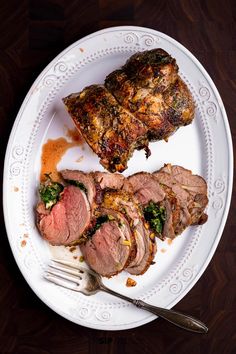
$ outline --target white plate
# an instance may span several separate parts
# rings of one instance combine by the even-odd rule
[[[41,239],[35,225],[34,207],[37,201],[37,190],[39,179],[41,146],[50,138],[60,137],[65,134],[65,126],[74,127],[62,104],[61,98],[92,83],[102,83],[106,75],[123,64],[129,56],[137,51],[161,47],[175,57],[180,69],[180,74],[188,85],[196,102],[196,117],[192,125],[179,129],[168,142],[158,142],[151,144],[152,156],[146,161],[143,151],[136,152],[130,161],[126,175],[139,171],[153,171],[159,168],[166,162],[181,165],[204,177],[207,181],[209,194],[208,222],[202,226],[190,227],[170,245],[159,241],[156,262],[143,276],[136,277],[137,287],[127,288],[125,284],[128,274],[124,272],[104,282],[110,287],[127,295],[140,298],[154,305],[171,308],[192,288],[205,269],[213,255],[222,233],[228,213],[232,188],[233,168],[233,157],[230,130],[222,101],[214,84],[205,70],[193,55],[175,40],[159,32],[150,29],[138,27],[114,27],[97,32],[82,39],[72,45],[56,57],[39,76],[28,93],[17,116],[10,138],[6,154],[4,174],[4,212],[9,241],[16,261],[27,282],[42,301],[62,316],[80,325],[99,329],[116,330],[136,327],[153,320],[154,316],[112,296],[102,293],[89,297],[66,290],[49,283],[42,278],[43,270],[51,256],[51,250],[47,243]],[[78,147],[70,149],[57,167],[81,169],[85,171],[102,170],[94,153],[86,146],[84,151]],[[72,254],[61,248],[55,250],[63,256],[72,258]],[[81,155],[85,156],[81,163],[75,162]]]

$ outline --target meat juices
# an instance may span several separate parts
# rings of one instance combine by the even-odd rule
[[[157,49],[137,53],[130,57],[122,68],[111,73],[106,77],[104,85],[92,85],[84,89],[79,93],[73,93],[63,99],[65,105],[76,126],[92,149],[99,157],[102,165],[111,172],[123,172],[127,167],[127,163],[135,149],[145,149],[147,157],[151,154],[148,148],[149,141],[166,140],[180,127],[191,123],[194,117],[194,102],[188,87],[178,75],[178,67],[175,59],[162,49]]]

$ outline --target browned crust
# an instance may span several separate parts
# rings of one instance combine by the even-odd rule
[[[143,123],[134,117],[131,113],[121,106],[106,88],[101,85],[92,85],[85,88],[82,92],[70,95],[62,100],[63,101],[76,126],[80,131],[89,145],[100,158],[100,163],[107,169],[112,172],[121,172],[127,168],[127,162],[133,153],[134,149],[148,144],[146,137],[147,129]]]
[[[101,165],[111,172],[122,172],[127,168],[127,164],[135,149],[148,149],[149,141],[166,140],[180,127],[191,123],[194,117],[195,106],[193,98],[188,87],[178,74],[178,66],[175,59],[161,48],[156,48],[151,50],[136,53],[129,58],[122,68],[114,71],[107,76],[104,85],[93,85],[84,88],[81,92],[72,94],[64,98],[63,101],[77,128],[93,151],[99,156]]]
[[[139,275],[142,275],[147,271],[151,264],[155,256],[157,249],[156,243],[154,241],[150,240],[149,241],[149,256],[147,260],[146,261],[145,266],[142,270],[141,272],[137,273],[129,273],[137,276]],[[136,266],[132,268],[138,268],[138,266]],[[126,270],[129,272],[129,269]],[[130,269],[132,269],[131,267]]]

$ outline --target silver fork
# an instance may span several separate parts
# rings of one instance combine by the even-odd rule
[[[57,259],[53,259],[49,265],[44,275],[47,280],[65,288],[88,295],[93,295],[99,291],[103,291],[127,301],[139,308],[146,310],[168,321],[177,326],[190,331],[200,333],[207,333],[208,329],[202,322],[190,316],[174,311],[150,305],[139,299],[133,299],[118,293],[106,287],[103,283],[100,275],[89,269],[80,266],[76,266],[70,262]]]

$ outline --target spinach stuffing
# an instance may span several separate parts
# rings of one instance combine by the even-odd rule
[[[97,218],[95,223],[93,227],[89,229],[87,233],[86,232],[86,237],[92,237],[96,232],[102,225],[103,224],[109,221],[115,220],[113,216],[109,215],[102,215]]]
[[[39,192],[41,199],[44,203],[47,209],[51,208],[54,204],[55,205],[60,198],[60,194],[63,190],[64,189],[63,185],[57,182],[53,182],[50,177],[50,175],[47,175],[48,179],[45,183],[41,183],[39,188]]]
[[[71,185],[73,185],[79,188],[87,194],[87,189],[84,185],[84,184],[78,181],[72,180],[67,180],[65,181]]]
[[[158,234],[161,234],[163,230],[165,219],[166,221],[166,216],[165,209],[164,207],[152,202],[150,202],[148,206],[144,208],[144,216],[146,220],[147,221],[148,221],[152,230]]]

